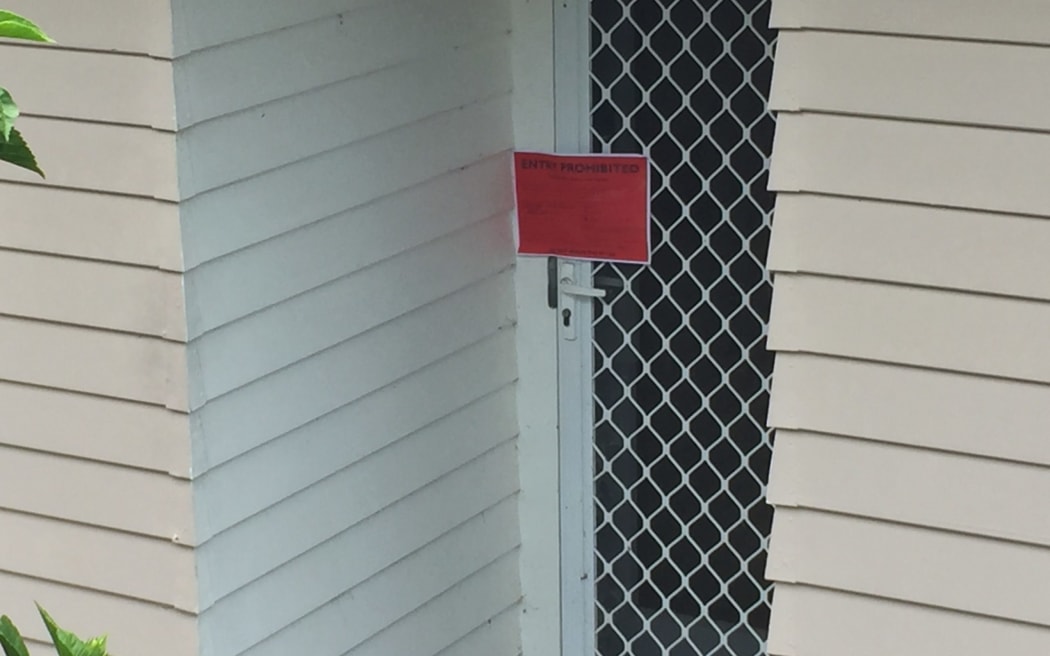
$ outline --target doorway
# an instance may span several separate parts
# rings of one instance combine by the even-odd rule
[[[765,189],[774,123],[767,104],[776,34],[768,29],[769,0],[590,0],[578,24],[589,96],[575,105],[585,113],[580,136],[592,152],[648,154],[651,162],[652,263],[648,266],[606,263],[577,268],[605,298],[576,300],[592,328],[592,340],[561,341],[562,383],[587,405],[579,437],[566,434],[574,422],[563,421],[563,454],[577,452],[580,468],[563,468],[563,490],[573,490],[572,477],[583,478],[578,514],[562,505],[570,520],[585,523],[581,545],[563,517],[564,577],[583,581],[565,586],[564,653],[592,653],[598,656],[757,656],[764,654],[771,588],[763,576],[772,511],[764,501],[771,451],[771,434],[765,427],[773,356],[764,348],[772,286],[764,266],[774,197]]]

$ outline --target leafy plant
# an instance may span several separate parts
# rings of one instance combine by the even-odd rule
[[[34,172],[43,177],[44,173],[37,163],[34,155],[20,133],[14,126],[20,112],[10,93],[4,88],[0,86],[0,160]],[[10,11],[0,10],[0,38],[16,39],[48,43],[53,41],[38,26],[28,19]]]
[[[37,608],[54,643],[58,656],[109,656],[106,647],[106,637],[102,636],[83,641],[73,633],[60,628],[47,612],[38,604]],[[8,616],[4,615],[0,619],[0,646],[5,656],[29,656],[28,650],[23,639],[18,630]]]

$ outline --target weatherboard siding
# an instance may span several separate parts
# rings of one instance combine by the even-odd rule
[[[981,2],[941,3],[775,0],[772,22],[780,31],[771,105],[780,113],[770,183],[779,196],[768,263],[776,278],[769,342],[778,353],[769,421],[778,431],[768,499],[777,507],[767,575],[776,582],[769,653],[779,656],[982,654],[991,652],[1040,653],[1050,646],[1050,618],[1042,601],[1050,568],[1050,536],[1038,503],[1050,486],[1049,414],[1050,388],[1050,290],[1045,281],[1050,215],[1043,173],[1050,157],[1050,123],[1041,109],[1050,90],[1042,78],[1050,59],[1049,7],[1017,0],[989,12]]]
[[[96,0],[91,3],[91,11],[72,13],[69,4],[56,0],[6,0],[4,8],[24,15],[32,19],[63,47],[72,50],[86,50],[134,56],[148,56],[170,60],[172,52],[172,23],[170,2],[155,0]]]
[[[5,207],[0,226],[0,414],[3,418],[0,451],[5,473],[0,491],[0,529],[5,537],[0,556],[0,612],[10,614],[34,644],[47,637],[31,603],[38,601],[67,627],[84,634],[109,633],[114,652],[181,656],[197,652],[193,506],[191,501],[186,353],[177,204],[172,65],[163,55],[170,50],[170,11],[166,2],[105,0],[82,13],[57,0],[16,2],[4,6],[35,19],[60,43],[53,45],[0,44],[6,69],[3,81],[24,110],[20,125],[48,176],[46,181],[8,167],[0,170],[0,193]]]
[[[509,153],[512,143],[508,2],[312,0],[301,4],[173,2],[180,210],[184,254],[198,594],[201,654],[212,656],[298,652],[315,655],[476,653],[518,655],[517,411]]]

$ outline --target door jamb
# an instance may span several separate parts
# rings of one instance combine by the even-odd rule
[[[567,299],[561,294],[563,306],[572,311],[578,334],[575,340],[558,339],[559,453],[559,519],[561,552],[561,644],[563,656],[592,655],[595,649],[593,475],[593,405],[592,374],[593,368],[592,333],[593,305],[591,299]],[[589,153],[590,93],[589,66],[589,0],[555,0],[554,46],[555,146],[559,153]],[[590,286],[592,268],[590,262],[559,260],[575,268],[575,281]]]

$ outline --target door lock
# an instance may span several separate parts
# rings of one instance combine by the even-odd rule
[[[561,262],[559,268],[559,275],[557,279],[557,292],[560,321],[560,335],[563,340],[572,341],[577,338],[577,302],[588,302],[592,299],[601,299],[607,296],[606,290],[591,287],[579,284],[576,264],[569,262]]]

